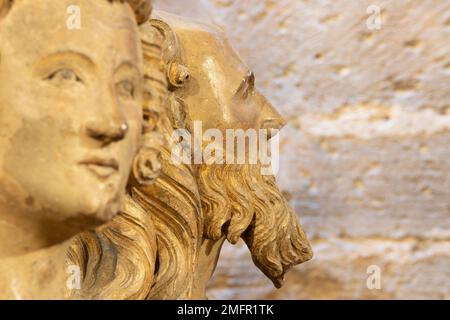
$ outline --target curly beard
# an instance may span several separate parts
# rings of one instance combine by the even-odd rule
[[[279,289],[284,283],[284,276],[291,267],[312,259],[312,250],[304,232],[295,214],[277,186],[275,176],[262,176],[260,165],[204,165],[199,166],[197,178],[204,217],[204,236],[210,239],[218,240],[224,236],[234,245],[241,237],[248,246],[255,264],[274,284]]]

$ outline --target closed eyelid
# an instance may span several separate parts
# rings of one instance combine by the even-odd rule
[[[246,91],[252,89],[254,89],[255,85],[255,77],[253,72],[249,72],[247,76],[243,79],[239,87],[236,91],[235,96],[238,97],[244,93]]]
[[[44,77],[49,75],[49,73],[54,72],[56,68],[66,68],[70,69],[74,67],[82,68],[83,71],[92,72],[95,70],[95,64],[92,59],[85,54],[73,51],[66,51],[64,52],[57,52],[49,55],[37,61],[34,65],[34,73],[40,77]]]
[[[126,73],[131,72],[134,77],[139,78],[141,77],[141,73],[136,65],[131,62],[123,62],[115,69],[114,74],[116,75],[122,73]]]
[[[129,82],[133,87],[133,91],[138,92],[142,92],[142,88],[143,76],[137,66],[130,62],[124,62],[115,69],[114,73],[115,85],[120,84],[125,82]]]
[[[256,87],[255,86],[255,76],[253,72],[251,72],[248,78],[250,80],[248,80],[251,87],[252,88]]]

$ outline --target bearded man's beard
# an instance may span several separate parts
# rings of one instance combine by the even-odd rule
[[[237,243],[240,237],[244,240],[250,251],[255,265],[279,288],[283,285],[285,273],[293,266],[307,261],[312,258],[312,251],[309,243],[297,217],[277,186],[275,176],[265,176],[261,174],[261,165],[239,165],[229,164],[221,165],[215,164],[211,165],[203,164],[198,169],[198,183],[204,217],[204,237],[214,240],[219,240],[224,236],[233,244]]]

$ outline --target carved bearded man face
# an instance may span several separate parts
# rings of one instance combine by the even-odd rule
[[[197,171],[197,181],[201,198],[204,220],[204,235],[207,239],[221,241],[225,236],[233,245],[242,237],[250,250],[255,263],[279,288],[282,284],[284,275],[292,266],[309,260],[312,256],[311,248],[295,214],[277,186],[274,176],[262,176],[261,171],[261,164],[201,164]],[[189,71],[189,78],[184,87],[175,90],[175,94],[185,103],[189,128],[193,128],[192,121],[201,121],[204,130],[211,129],[218,129],[225,135],[226,129],[268,129],[268,138],[272,138],[269,129],[280,129],[286,124],[279,114],[255,88],[255,79],[253,74],[230,45],[224,32],[215,26],[196,22],[162,12],[157,12],[157,16],[171,27],[177,36],[183,52],[184,63]],[[206,262],[214,266],[216,261]]]
[[[285,122],[277,111],[255,87],[255,76],[233,48],[223,31],[216,26],[204,24],[192,24],[188,22],[179,20],[176,27],[178,36],[186,53],[184,58],[191,77],[189,86],[184,90],[178,93],[186,104],[191,120],[202,120],[203,130],[220,128],[225,134],[225,129],[280,129],[284,126]],[[164,14],[163,21],[171,20],[170,15]]]
[[[15,209],[13,219],[41,220],[43,228],[56,225],[66,238],[86,228],[108,220],[118,211],[128,178],[133,158],[139,146],[142,123],[141,54],[139,36],[134,12],[127,2],[80,0],[17,0],[0,21],[0,195],[2,203]],[[81,16],[81,30],[67,28],[67,8],[72,5],[79,5]],[[0,5],[8,6],[9,1],[1,0]]]

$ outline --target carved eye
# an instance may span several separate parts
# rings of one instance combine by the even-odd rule
[[[127,80],[123,80],[116,85],[116,87],[118,94],[126,98],[132,99],[134,98],[135,90],[134,84],[131,81]]]
[[[249,97],[251,92],[250,91],[250,86],[247,85],[245,89],[243,90],[242,97],[243,99],[247,99]]]
[[[252,96],[254,92],[255,88],[255,78],[253,73],[249,73],[249,75],[243,79],[237,91],[236,96],[244,100],[245,100]]]
[[[46,80],[54,82],[57,84],[71,83],[78,82],[82,82],[81,78],[72,70],[67,68],[63,68],[65,69],[60,69],[54,72],[49,76],[46,79]]]

